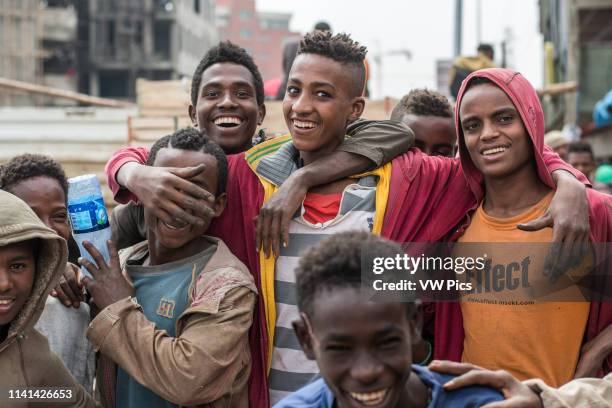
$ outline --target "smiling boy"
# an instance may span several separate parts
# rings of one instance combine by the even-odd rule
[[[3,391],[3,406],[19,407],[25,406],[32,401],[22,400],[9,400],[8,390],[27,389],[33,387],[55,387],[61,389],[66,403],[58,404],[49,403],[45,406],[86,407],[98,406],[72,376],[60,360],[50,349],[46,338],[34,328],[43,310],[46,298],[59,279],[66,266],[67,250],[65,241],[52,230],[47,228],[27,204],[15,196],[5,191],[0,191],[0,369],[3,373],[0,377],[0,387]]]
[[[503,242],[526,243],[514,251],[503,245],[496,246],[493,256],[518,260],[528,254],[537,260],[543,251],[536,243],[550,243],[554,234],[550,228],[534,232],[521,231],[516,226],[542,216],[551,199],[554,184],[541,156],[544,143],[544,120],[541,106],[535,90],[521,74],[508,69],[487,69],[470,74],[459,92],[457,103],[457,119],[461,160],[469,185],[473,190],[484,189],[485,195],[459,242]],[[461,313],[440,320],[440,327],[451,327],[451,322],[462,321],[462,330],[455,333],[447,349],[461,351],[461,360],[490,369],[505,369],[520,379],[541,378],[551,385],[560,386],[578,375],[594,376],[605,370],[610,358],[605,340],[600,335],[612,322],[612,312],[609,302],[571,302],[559,297],[557,302],[544,302],[536,298],[534,304],[488,304],[468,297],[460,303]],[[612,231],[610,198],[590,189],[587,193],[592,234],[584,237],[585,241],[608,242]],[[550,281],[541,268],[533,268],[529,275],[530,285],[545,284]],[[595,277],[609,280],[609,259],[595,259],[601,269],[589,272]],[[602,285],[596,288],[608,296],[609,288]]]
[[[101,394],[107,407],[171,407],[178,406],[219,407],[248,407],[247,384],[251,367],[248,334],[252,321],[256,292],[252,277],[245,266],[233,256],[223,241],[206,235],[212,217],[205,218],[202,225],[162,221],[146,208],[147,240],[124,251],[121,268],[113,244],[108,247],[113,259],[108,265],[90,244],[84,244],[96,261],[97,266],[82,259],[81,263],[92,273],[94,280],[85,278],[84,282],[101,312],[91,323],[87,336],[104,356],[118,365],[116,379],[109,381],[116,370],[107,366],[100,377]],[[226,156],[220,147],[192,128],[180,130],[157,141],[151,149],[147,165],[181,168],[205,165],[207,169],[189,180],[215,195],[214,202],[208,205],[215,218],[224,211],[226,201],[227,165]],[[121,276],[121,269],[129,276],[132,286]]]
[[[302,257],[297,272],[297,294],[300,318],[293,323],[301,345],[308,358],[316,361],[323,377],[276,404],[274,408],[359,408],[374,406],[378,408],[423,407],[450,407],[477,406],[504,399],[500,393],[486,387],[473,387],[446,393],[441,386],[453,377],[432,373],[424,367],[412,364],[412,345],[420,339],[421,313],[420,306],[412,302],[373,302],[366,298],[361,290],[362,260],[366,252],[381,257],[393,258],[403,253],[401,246],[363,232],[345,232],[333,236],[314,246]]]
[[[73,257],[69,256],[76,263],[78,256],[78,248],[72,238],[70,225],[68,220],[67,197],[68,184],[64,171],[59,163],[46,155],[24,154],[13,158],[3,166],[0,175],[0,188],[13,194],[28,204],[46,226],[53,230],[69,244],[74,243]],[[50,296],[46,299],[44,310],[35,328],[47,337],[50,347],[61,359],[64,364],[87,391],[92,392],[95,363],[95,354],[85,334],[90,318],[90,306],[83,301],[82,288],[76,284],[76,279],[70,285],[69,280],[62,279],[54,291],[70,296],[62,296],[67,303],[62,304],[58,297]],[[68,261],[64,273],[67,277],[76,276],[79,267]]]

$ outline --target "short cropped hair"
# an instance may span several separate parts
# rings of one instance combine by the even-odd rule
[[[477,48],[477,52],[485,53],[489,53],[492,55],[494,55],[494,49],[492,45],[484,43],[481,43]]]
[[[314,54],[329,58],[346,66],[352,68],[348,74],[353,78],[354,86],[351,91],[353,95],[358,96],[362,94],[365,84],[366,73],[364,61],[368,48],[355,41],[347,34],[343,33],[333,34],[329,31],[323,31],[317,30],[305,35],[300,43],[298,50],[297,55],[306,54]]]
[[[568,155],[572,153],[588,153],[593,161],[595,160],[593,151],[591,146],[588,142],[582,141],[574,141],[576,142],[571,142],[568,146]]]
[[[191,87],[191,102],[194,107],[196,106],[203,73],[206,69],[215,64],[220,63],[232,63],[243,66],[249,70],[253,77],[256,94],[256,100],[258,105],[264,104],[264,88],[261,74],[253,59],[245,49],[228,41],[220,42],[217,46],[210,48],[200,61],[193,75]]]
[[[170,147],[176,149],[194,151],[201,151],[207,154],[214,156],[217,162],[218,176],[216,196],[223,194],[226,190],[228,169],[227,157],[221,147],[195,128],[190,127],[181,129],[170,135],[167,135],[157,140],[151,148],[146,165],[153,166],[159,150]]]
[[[55,179],[60,185],[64,193],[66,200],[68,196],[68,184],[66,175],[61,165],[49,156],[37,154],[23,154],[12,158],[8,163],[0,167],[0,189],[10,192],[12,188],[24,181],[36,177],[43,176]]]
[[[391,115],[390,119],[400,121],[404,115],[411,114],[422,116],[432,116],[448,118],[453,118],[453,113],[452,108],[447,98],[443,95],[435,91],[426,89],[414,89],[404,96],[393,109]]]
[[[296,272],[297,303],[299,310],[312,316],[315,296],[323,291],[337,288],[352,287],[359,288],[361,284],[362,251],[366,249],[378,257],[386,257],[393,258],[397,255],[404,253],[401,247],[397,244],[379,237],[367,232],[349,231],[332,235],[311,248],[301,257]],[[409,310],[413,310],[415,303],[408,303]]]

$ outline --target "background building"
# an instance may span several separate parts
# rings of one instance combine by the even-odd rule
[[[282,48],[286,39],[300,37],[300,33],[289,31],[289,25],[292,15],[287,13],[256,12],[255,0],[216,0],[216,20],[220,38],[223,40],[227,39],[245,48],[251,53],[261,72],[264,80],[279,78],[283,77],[282,66]]]
[[[202,56],[218,39],[215,23],[214,0],[0,0],[0,77],[79,92],[97,96],[132,100],[135,96],[135,83],[137,78],[161,80],[190,77]],[[34,95],[3,92],[0,96],[0,105],[29,105],[72,104],[67,101]]]
[[[597,157],[601,159],[612,157],[612,128],[593,129],[592,124],[592,114],[595,103],[605,95],[612,87],[612,24],[612,0],[540,0],[540,27],[545,43],[545,82],[549,84],[557,82],[574,81],[578,82],[578,93],[569,93],[563,98],[544,100],[548,128],[560,128],[566,125],[577,125],[581,130],[582,136],[588,138]]]
[[[86,2],[79,2],[81,22],[89,28],[88,49],[80,51],[90,57],[81,59],[89,64],[81,72],[80,91],[97,96],[134,99],[135,94],[135,82],[138,77],[157,80],[174,79],[184,76],[191,76],[202,55],[218,40],[214,23],[214,5],[212,0],[90,0]]]

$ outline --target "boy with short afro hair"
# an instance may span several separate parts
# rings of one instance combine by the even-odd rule
[[[430,372],[427,368],[412,364],[412,346],[420,337],[421,307],[413,302],[374,302],[366,298],[361,290],[362,263],[366,252],[377,257],[394,258],[403,254],[402,248],[396,244],[376,237],[366,232],[344,232],[330,237],[314,246],[302,257],[297,272],[297,294],[300,319],[293,324],[303,350],[309,358],[317,361],[322,378],[306,386],[277,404],[275,408],[346,408],[354,406],[374,406],[382,408],[419,407],[423,408],[477,406],[504,399],[500,393],[486,387],[473,387],[447,393],[441,386],[453,377]]]
[[[147,165],[181,168],[203,164],[207,169],[190,180],[214,195],[214,202],[208,204],[213,215],[202,220],[203,224],[191,224],[176,220],[170,223],[161,220],[145,207],[144,213],[148,240],[122,251],[120,260],[113,245],[108,244],[112,260],[109,265],[89,243],[83,244],[96,261],[97,266],[83,259],[81,263],[89,270],[95,280],[84,278],[84,282],[101,312],[91,323],[87,336],[104,357],[99,375],[100,393],[106,407],[132,408],[162,406],[193,406],[211,408],[221,407],[240,408],[248,406],[248,380],[251,367],[248,334],[252,321],[257,291],[248,269],[230,251],[222,240],[205,235],[212,219],[224,211],[226,202],[227,160],[222,149],[194,128],[185,128],[158,140],[151,149]],[[123,277],[122,272],[129,276],[132,285]]]
[[[191,85],[191,102],[194,107],[196,106],[203,73],[206,69],[215,64],[220,63],[229,62],[241,65],[248,69],[252,75],[256,94],[256,98],[258,105],[263,105],[264,101],[264,89],[263,80],[260,72],[252,57],[248,53],[245,49],[229,41],[220,42],[217,46],[211,48],[200,61],[194,72]]]
[[[436,155],[448,157],[453,157],[456,143],[456,134],[453,119],[453,110],[447,98],[438,92],[426,89],[414,89],[404,96],[392,110],[391,119],[403,122],[411,128],[415,134],[415,146],[428,155]]]

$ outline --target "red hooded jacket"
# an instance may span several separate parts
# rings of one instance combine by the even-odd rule
[[[488,78],[506,93],[515,106],[533,143],[538,176],[545,184],[554,189],[551,172],[557,168],[569,170],[583,182],[586,180],[582,174],[552,159],[548,147],[544,147],[544,115],[536,92],[529,82],[520,74],[512,70],[497,68],[475,71],[464,81],[458,95],[455,112],[455,120],[460,152],[460,166],[465,177],[464,181],[454,184],[434,212],[446,224],[456,220],[459,226],[453,233],[451,240],[457,239],[465,230],[470,222],[470,215],[484,196],[484,178],[472,162],[466,147],[459,119],[459,107],[469,81],[476,77]],[[434,348],[434,359],[460,361],[463,349],[464,332],[460,307],[458,302],[440,302],[426,307],[426,313],[435,311]],[[612,198],[587,188],[591,237],[593,243],[608,243],[612,238]],[[584,341],[590,341],[612,322],[612,302],[592,302]],[[383,234],[391,239],[404,242],[434,241],[444,238],[444,228],[431,227],[432,233],[426,236],[411,234],[411,230],[404,230],[391,220],[386,224],[389,228],[383,230]],[[599,287],[609,296],[612,292],[612,279],[609,275],[612,268],[612,264],[604,252],[600,247],[598,262],[605,274],[599,281]],[[610,372],[612,358],[609,356],[600,373],[605,374]],[[395,186],[401,190],[403,186]]]

